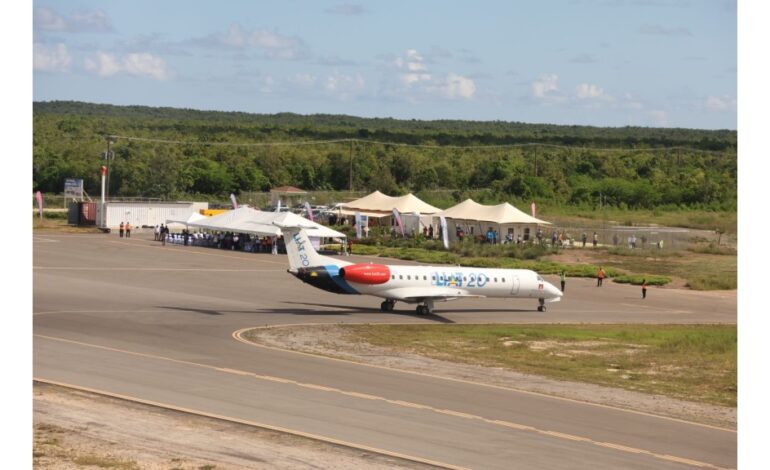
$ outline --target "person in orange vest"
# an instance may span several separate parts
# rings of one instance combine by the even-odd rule
[[[604,270],[600,267],[598,272],[597,275],[597,286],[600,287],[603,285],[603,279],[604,279],[606,275]]]
[[[648,285],[646,279],[643,279],[642,284],[642,298],[644,299],[646,298],[647,288]]]
[[[124,235],[124,222],[121,221],[120,225],[119,226],[119,236],[122,238]]]
[[[131,226],[129,222],[127,222],[125,227],[126,235],[127,238],[130,238],[131,232]]]

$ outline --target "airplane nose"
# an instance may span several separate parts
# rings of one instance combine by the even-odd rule
[[[547,283],[547,290],[550,295],[551,298],[559,298],[563,296],[563,293],[557,288],[553,285],[549,283]]]

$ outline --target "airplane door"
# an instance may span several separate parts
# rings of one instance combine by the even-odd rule
[[[520,284],[518,276],[512,276],[512,283],[513,281],[512,287],[511,294],[515,295],[518,294]]]

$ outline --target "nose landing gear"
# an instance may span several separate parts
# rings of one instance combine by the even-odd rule
[[[540,298],[539,301],[539,305],[537,309],[540,312],[544,312],[546,311],[545,300],[544,298]]]

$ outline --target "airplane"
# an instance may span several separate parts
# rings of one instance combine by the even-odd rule
[[[470,298],[494,297],[499,298],[526,298],[539,299],[537,311],[546,312],[545,302],[559,301],[564,294],[534,271],[522,269],[501,269],[441,266],[390,265],[367,263],[352,263],[321,255],[313,247],[304,227],[276,225],[281,228],[289,260],[288,272],[304,282],[323,290],[335,293],[371,295],[385,299],[380,305],[381,311],[393,311],[396,301],[417,304],[416,311],[419,315],[432,314],[434,310],[434,302]]]

